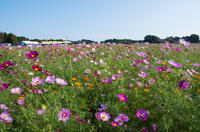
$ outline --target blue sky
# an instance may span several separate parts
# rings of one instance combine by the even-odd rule
[[[194,33],[200,35],[200,0],[0,0],[0,10],[1,14],[0,19],[0,32],[11,32],[17,35],[25,36],[30,38],[51,39],[49,38],[59,39],[59,38],[72,40],[89,39],[100,41],[111,38],[117,38],[121,39],[123,38],[139,40],[144,38],[144,36],[149,34],[158,36],[162,38],[169,36],[185,36]]]

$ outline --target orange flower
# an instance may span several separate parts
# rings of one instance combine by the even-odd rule
[[[73,82],[74,81],[78,80],[76,78],[72,78]]]
[[[21,97],[23,96],[19,97],[17,98],[19,99],[25,99],[25,97]]]
[[[148,89],[144,89],[145,92],[149,92],[149,90]]]
[[[194,75],[193,76],[200,79],[200,76]]]
[[[85,107],[81,106],[80,105],[80,109],[83,109]]]
[[[159,92],[162,93],[164,92],[160,90]]]
[[[76,70],[73,72],[78,73],[78,71]]]
[[[166,63],[164,62],[161,63],[164,65],[166,65]]]
[[[88,78],[83,79],[86,81],[87,81],[90,79]]]
[[[92,83],[88,86],[93,87],[94,87],[94,83],[93,85]]]
[[[198,80],[193,80],[194,82],[198,82]]]
[[[47,78],[44,76],[42,76],[42,78]]]
[[[58,92],[54,90],[53,93],[57,93]]]
[[[197,92],[200,93],[200,89],[198,89]]]
[[[134,90],[138,90],[138,88],[134,88]]]
[[[91,108],[88,108],[88,111],[91,111]]]
[[[95,88],[90,88],[93,90],[95,90]]]
[[[176,92],[180,93],[182,92],[178,89],[176,89]]]
[[[75,82],[75,86],[76,84],[77,86],[81,84],[79,82]]]
[[[83,90],[83,87],[79,87],[79,90]]]

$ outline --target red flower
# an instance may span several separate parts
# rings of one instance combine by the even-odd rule
[[[42,71],[42,68],[40,66],[34,65],[33,64],[32,69],[35,71]]]

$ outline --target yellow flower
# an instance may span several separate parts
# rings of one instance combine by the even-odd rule
[[[182,92],[178,89],[176,89],[176,92],[180,93]]]
[[[47,107],[44,105],[42,105],[42,109],[46,110]]]
[[[164,65],[166,65],[166,63],[164,62],[161,63]]]

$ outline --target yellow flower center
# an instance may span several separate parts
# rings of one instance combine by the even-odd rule
[[[64,118],[66,115],[64,112],[63,114]]]
[[[11,122],[9,121],[11,120],[6,120],[7,123]]]
[[[106,119],[106,116],[105,115],[101,118]]]

